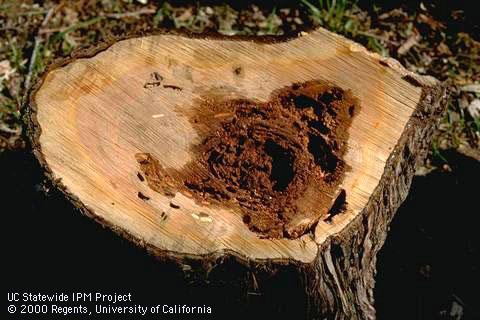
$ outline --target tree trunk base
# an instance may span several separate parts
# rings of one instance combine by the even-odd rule
[[[237,39],[190,38],[177,35],[165,35],[124,40],[50,69],[32,93],[27,119],[32,147],[48,178],[86,215],[146,249],[169,264],[186,278],[187,286],[201,287],[235,306],[266,308],[272,313],[307,319],[375,319],[373,295],[376,256],[384,242],[393,215],[407,195],[416,166],[426,156],[435,124],[445,106],[446,88],[432,78],[419,76],[407,71],[395,61],[367,52],[363,47],[330,32],[320,29],[309,34],[283,42]],[[259,230],[245,219],[245,208],[233,201],[191,196],[181,172],[203,173],[204,167],[194,166],[203,161],[194,152],[205,138],[202,133],[222,132],[196,121],[204,117],[213,128],[229,125],[223,119],[226,112],[216,110],[217,98],[250,101],[262,110],[271,107],[271,99],[280,99],[276,92],[289,86],[295,90],[303,83],[327,83],[334,83],[347,96],[351,95],[361,103],[358,114],[351,113],[351,124],[340,128],[346,140],[329,146],[346,169],[342,178],[313,194],[315,201],[295,198],[300,218],[288,220],[283,228]],[[146,153],[154,155],[160,169],[149,172],[146,182],[141,173]],[[343,194],[342,213],[331,214],[338,194]],[[193,118],[186,116],[197,110],[199,101],[210,106]],[[303,113],[303,117],[320,117],[315,110]],[[269,127],[278,136],[283,136],[283,129]],[[340,108],[329,112],[338,116]],[[313,95],[306,100],[321,99]],[[325,131],[334,131],[334,125]]]

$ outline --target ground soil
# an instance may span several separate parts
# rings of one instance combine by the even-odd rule
[[[357,101],[350,93],[332,85],[317,80],[293,85],[274,92],[267,103],[242,99],[224,100],[218,97],[205,97],[189,116],[192,124],[199,134],[201,143],[191,149],[196,158],[181,170],[172,170],[164,167],[149,154],[137,154],[136,158],[149,185],[154,190],[172,197],[179,190],[193,197],[200,203],[232,208],[241,215],[244,222],[250,229],[263,237],[276,238],[296,238],[306,233],[321,218],[328,219],[346,206],[346,192],[338,188],[347,168],[342,158],[347,148],[348,128],[359,107]],[[310,195],[315,195],[315,201],[309,201]]]

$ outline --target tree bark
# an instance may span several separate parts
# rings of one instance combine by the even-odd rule
[[[185,277],[235,297],[237,305],[252,306],[307,319],[375,319],[373,296],[376,256],[383,244],[393,215],[407,195],[415,167],[426,155],[434,127],[445,105],[446,88],[434,79],[409,72],[393,59],[383,58],[348,40],[320,29],[291,39],[205,37],[168,34],[131,38],[80,53],[51,67],[31,93],[27,115],[28,131],[33,150],[51,182],[85,214],[146,249],[161,259],[173,264]],[[287,199],[280,205],[291,206],[295,215],[282,212],[280,217],[262,215],[277,202],[249,210],[246,206],[263,204],[252,200],[246,204],[229,198],[252,190],[220,192],[225,180],[218,178],[216,193],[205,191],[205,180],[191,178],[208,174],[209,158],[203,158],[205,141],[221,145],[226,138],[216,139],[211,133],[229,135],[235,126],[229,120],[241,121],[241,112],[252,112],[244,119],[247,127],[257,116],[253,112],[270,112],[267,121],[286,110],[282,106],[286,96],[296,101],[286,119],[321,119],[301,103],[306,99],[330,109],[337,119],[321,135],[316,128],[300,133],[311,139],[313,134],[323,138],[335,160],[335,171],[327,172],[321,167],[317,176],[331,175],[330,183],[318,179],[315,189],[307,176],[305,187],[295,176],[302,168],[294,167],[303,153],[311,152],[306,161],[312,166],[319,163],[309,148],[288,149],[288,141],[300,143],[295,134],[284,142],[272,124],[266,132],[267,138],[248,138],[267,143],[275,142],[281,156],[292,160],[270,186],[262,190]],[[286,182],[286,190],[278,191],[279,181],[293,165],[293,179]],[[342,108],[351,105],[350,118],[342,119]],[[259,154],[257,160],[274,159],[272,155]],[[275,166],[273,162],[266,165],[271,178]],[[299,196],[292,192],[294,183],[299,183]]]

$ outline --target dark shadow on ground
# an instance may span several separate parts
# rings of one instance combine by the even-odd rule
[[[480,319],[480,295],[478,287],[480,283],[480,237],[479,232],[480,162],[451,151],[446,155],[453,172],[435,171],[424,177],[415,177],[408,198],[399,210],[393,221],[385,244],[378,257],[375,299],[379,320],[408,319]],[[450,314],[463,313],[461,318]]]

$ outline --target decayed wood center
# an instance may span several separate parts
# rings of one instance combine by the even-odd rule
[[[243,222],[262,237],[281,238],[297,238],[310,231],[320,218],[325,220],[345,209],[346,203],[345,191],[338,189],[346,169],[342,158],[347,148],[348,128],[359,106],[350,94],[337,87],[318,81],[302,82],[275,92],[268,102],[241,100],[224,100],[221,96],[202,97],[201,104],[195,107],[190,117],[190,122],[201,138],[200,144],[192,146],[193,159],[181,169],[173,170],[165,168],[150,153],[138,153],[136,157],[141,169],[139,179],[143,181],[142,172],[145,176],[148,184],[154,190],[172,198],[179,192],[195,199],[197,204],[209,204],[229,209],[241,215]],[[309,200],[313,195],[314,201]]]
[[[223,281],[214,270],[230,269],[232,259],[239,268],[234,275],[245,282],[239,289],[248,303],[247,291],[262,294],[273,275],[282,274],[299,285],[288,294],[306,302],[298,317],[364,319],[374,318],[372,289],[376,254],[382,245],[393,214],[407,194],[416,163],[425,156],[434,124],[444,104],[445,89],[433,78],[419,76],[407,71],[395,61],[367,52],[362,46],[321,29],[296,38],[284,39],[194,37],[168,34],[127,39],[76,57],[50,69],[32,93],[29,117],[29,132],[34,150],[52,182],[86,214],[162,257],[178,263],[179,269],[205,276],[210,282]]]

